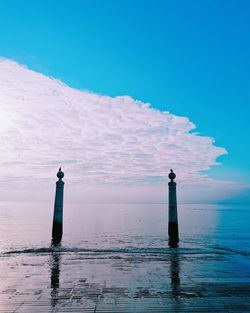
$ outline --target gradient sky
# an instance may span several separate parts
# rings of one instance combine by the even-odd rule
[[[250,125],[249,121],[250,111],[249,103],[250,97],[250,64],[249,60],[250,50],[250,2],[242,0],[235,1],[225,0],[156,1],[120,0],[87,1],[81,0],[6,1],[2,0],[0,4],[0,56],[14,60],[48,76],[55,77],[75,88],[111,96],[127,95],[150,104],[154,108],[187,117],[197,126],[197,130],[201,135],[215,137],[216,145],[227,150],[228,154],[218,158],[223,166],[216,166],[209,170],[210,177],[225,180],[235,180],[242,183],[250,183],[250,154],[249,141]]]

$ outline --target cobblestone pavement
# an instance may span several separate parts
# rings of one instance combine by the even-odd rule
[[[243,257],[233,253],[225,254],[192,254],[188,255],[168,254],[164,255],[158,254],[151,255],[137,254],[79,253],[25,253],[5,255],[0,256],[0,312],[8,313],[63,312],[67,313],[76,312],[106,313],[137,312],[145,313],[176,312],[250,312],[250,289],[249,256]],[[235,269],[241,267],[240,272]]]

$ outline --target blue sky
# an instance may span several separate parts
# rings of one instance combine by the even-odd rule
[[[25,64],[30,68],[50,76],[55,77],[74,87],[112,96],[127,95],[145,102],[150,102],[152,107],[187,117],[195,123],[200,134],[215,137],[216,145],[226,148],[229,154],[218,159],[224,165],[210,170],[211,176],[220,179],[234,179],[244,183],[250,183],[250,154],[249,141],[250,125],[249,121],[250,79],[250,42],[249,38],[250,26],[250,2],[246,0],[231,1],[229,0],[149,1],[128,0],[124,1],[117,0],[89,1],[80,0],[28,1],[0,1],[0,55]]]

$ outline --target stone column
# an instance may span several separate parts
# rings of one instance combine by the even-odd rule
[[[63,176],[64,178],[64,173],[62,172],[60,167],[58,174],[57,172],[57,176],[59,179],[56,183],[56,190],[54,208],[53,226],[52,231],[52,241],[55,245],[56,244],[60,243],[62,237],[63,229],[63,201],[64,183],[62,180]]]
[[[168,227],[169,243],[170,247],[175,247],[177,246],[179,241],[178,224],[177,205],[176,188],[176,184],[174,180],[176,176],[172,169],[169,175],[169,179],[172,180],[168,183],[169,189],[169,220]]]

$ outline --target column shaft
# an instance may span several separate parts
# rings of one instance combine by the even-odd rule
[[[179,240],[178,224],[177,205],[176,188],[176,184],[173,180],[168,183],[169,187],[169,215],[168,232],[170,245],[172,244],[170,243],[177,244]]]
[[[54,208],[53,226],[52,231],[52,237],[54,241],[60,241],[62,237],[63,231],[63,197],[64,187],[64,183],[62,180],[58,180],[56,183],[56,190]]]

